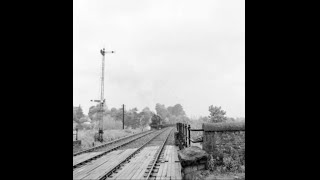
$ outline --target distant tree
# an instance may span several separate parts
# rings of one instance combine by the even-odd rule
[[[149,123],[153,114],[149,108],[147,107],[143,109],[139,114],[140,122],[140,126],[142,129],[143,130]]]
[[[157,115],[158,115],[163,119],[164,119],[170,115],[168,111],[165,107],[165,105],[160,105],[162,104],[157,103],[155,108],[156,110]]]
[[[123,117],[124,115],[125,117],[126,115],[126,111],[125,111],[123,116],[123,114],[123,108],[119,108],[116,114],[115,119],[118,121],[123,121]]]
[[[234,120],[237,121],[245,121],[245,117],[238,117]]]
[[[236,119],[232,117],[227,117],[227,120],[226,121],[232,122],[236,121]]]
[[[88,116],[83,116],[85,117],[80,118],[79,123],[90,122],[90,120]]]
[[[92,129],[93,128],[93,124],[91,124],[91,123],[87,121],[87,122],[82,123],[81,125],[82,125],[84,129]]]
[[[198,119],[202,122],[209,122],[209,118],[206,116],[202,117],[201,117]]]
[[[126,112],[125,113],[125,126],[130,127],[134,129],[138,128],[140,125],[140,118],[138,112],[137,114],[138,109],[136,108],[134,108]]]
[[[76,129],[78,122],[77,124],[74,120],[73,125],[73,130],[75,130],[75,127]]]
[[[83,126],[80,124],[76,124],[76,127],[75,128],[79,130],[83,129]]]
[[[80,105],[78,105],[80,106],[76,108],[76,113],[75,111],[77,119],[79,119],[79,120],[83,117],[84,117],[83,111]]]
[[[186,114],[184,110],[183,109],[182,105],[178,104],[176,104],[176,105],[172,107],[168,107],[168,110],[171,115],[180,116],[185,116]]]
[[[219,107],[211,105],[210,107],[209,105],[209,110],[210,114],[209,116],[210,122],[215,123],[221,122],[225,122],[227,119],[225,115],[226,113],[226,111],[222,110],[221,107]]]
[[[118,110],[117,109],[113,107],[114,108],[111,108],[110,112],[110,116],[114,118],[116,117]]]
[[[97,106],[91,106],[89,109],[88,115],[89,117],[92,121],[96,121],[97,119],[96,114],[98,110]]]
[[[168,106],[170,107],[167,107],[167,110],[171,116],[174,114],[174,108],[172,106]]]
[[[98,112],[100,109],[100,104],[95,105],[97,106],[91,106],[89,109],[88,115],[91,120],[94,121],[98,121],[100,116],[99,114],[98,116]],[[108,115],[109,113],[110,115],[110,111],[109,111],[107,106],[105,105],[103,109],[104,109],[105,113],[104,111],[104,116]]]
[[[187,116],[183,116],[181,115],[177,117],[179,123],[180,122],[185,123],[189,123],[191,121]]]
[[[78,123],[79,121],[77,118],[75,108],[73,106],[73,121]]]

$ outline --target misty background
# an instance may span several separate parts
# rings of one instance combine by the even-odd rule
[[[172,106],[178,103],[182,105],[187,116],[209,116],[208,106],[213,105],[222,107],[230,117],[245,117],[245,0],[239,0],[163,0],[159,1],[153,0],[74,0],[73,11],[73,105],[78,107],[79,103],[83,109],[84,113],[88,113],[89,107],[97,104],[89,101],[93,99],[99,99],[101,64],[102,57],[99,50],[104,47],[108,50],[115,50],[116,54],[106,54],[105,69],[105,97],[107,106],[120,108],[122,104],[126,104],[126,109],[136,107],[140,110],[147,106],[154,111],[156,103]]]

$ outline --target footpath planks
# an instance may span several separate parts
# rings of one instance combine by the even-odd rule
[[[73,171],[73,179],[81,179],[87,175],[87,173],[88,173],[101,165],[109,161],[111,161],[115,158],[119,156],[124,150],[118,150],[120,151],[115,151],[111,152],[104,156],[99,158],[100,159],[95,160],[91,162],[89,162],[82,167],[79,168]]]
[[[108,163],[105,163],[91,171],[82,179],[98,179],[100,178],[108,172],[112,170],[115,167],[122,161],[124,160],[132,153],[136,150],[136,148],[134,149],[128,149],[123,152],[116,158],[111,161],[108,161]]]
[[[95,156],[104,153],[102,152],[89,152],[91,153],[87,153],[81,154],[77,156],[73,157],[73,166],[75,166],[75,165],[80,163],[91,158]]]
[[[163,158],[163,161],[158,162],[159,166],[160,164],[158,173],[156,175],[155,179],[157,180],[161,180],[182,179],[181,172],[181,165],[179,161],[177,152],[177,148],[175,148],[175,146],[166,145],[164,154]]]
[[[73,173],[73,178],[74,180],[77,179],[97,179],[95,178],[91,178],[91,176],[97,176],[101,175],[106,171],[111,168],[113,168],[109,166],[115,165],[113,164],[117,163],[126,157],[132,152],[137,149],[130,149],[126,150],[121,150],[113,151],[104,156],[85,165],[85,166],[75,170]],[[105,170],[103,170],[101,172],[101,168]]]
[[[117,170],[119,171],[111,177],[113,178],[107,178],[110,179],[140,179],[142,178],[144,173],[147,169],[147,168],[150,163],[154,158],[156,152],[159,147],[160,146],[152,146],[150,147],[146,147],[141,150],[136,156],[131,159],[130,158],[130,163],[126,164],[121,170]]]
[[[151,167],[152,163],[152,161],[154,161],[156,157],[155,157],[157,152],[160,147],[161,146],[152,146],[153,148],[148,156],[148,158],[145,162],[137,172],[135,172],[135,175],[130,179],[145,179],[143,178],[146,173],[147,169],[148,171],[152,171]]]
[[[137,149],[129,149],[116,151],[111,152],[104,156],[79,168],[74,170],[74,179],[97,179],[101,178],[104,174],[112,169],[116,166],[122,161],[130,154]],[[150,164],[152,160],[155,160],[155,155],[159,147],[160,146],[151,146],[143,148],[140,152],[130,159],[130,161],[123,166],[114,174],[109,179],[143,179],[146,171]],[[153,172],[156,180],[161,179],[169,180],[174,179],[182,179],[181,172],[181,166],[179,161],[176,147],[168,145],[164,147],[163,157],[158,163],[157,170]],[[151,171],[151,169],[148,170]]]

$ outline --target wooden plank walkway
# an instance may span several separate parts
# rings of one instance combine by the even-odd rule
[[[107,179],[121,179],[119,180],[128,179],[143,179],[143,175],[144,175],[148,167],[152,160],[154,160],[155,156],[156,153],[159,148],[159,146],[153,146],[149,147],[146,147],[141,150],[137,155],[130,160],[130,162],[110,178]]]
[[[158,164],[161,166],[158,166],[158,171],[155,176],[156,176],[155,180],[180,180],[182,179],[181,172],[181,165],[178,158],[178,154],[177,152],[178,148],[176,146],[166,145],[163,158],[162,158]]]
[[[89,152],[91,153],[87,153],[81,154],[77,156],[73,157],[73,166],[79,163],[89,159],[95,156],[104,153],[102,152]]]
[[[136,148],[134,149],[121,150],[113,151],[93,161],[86,164],[82,167],[73,171],[73,178],[74,180],[97,179],[101,177],[104,173],[109,171],[115,166],[123,160],[130,154],[136,150]]]
[[[98,179],[100,178],[107,172],[117,165],[136,149],[129,149],[125,150],[120,150],[111,152],[93,161],[88,163],[81,167],[73,171],[73,180]],[[148,167],[150,167],[152,161],[155,160],[156,151],[161,147],[157,146],[144,147],[140,152],[130,159],[130,162],[125,164],[107,179],[120,180],[124,180],[129,179],[133,180],[144,179],[144,175],[148,172]],[[166,145],[163,154],[160,159],[152,173],[152,175],[155,179],[166,180],[182,180],[181,171],[181,166],[179,161],[177,152],[178,148],[176,146]],[[82,157],[82,159],[88,157],[89,153],[87,155]]]
[[[138,154],[130,160],[130,162],[123,167],[110,177],[106,179],[119,180],[125,180],[129,179],[133,180],[144,179],[144,175],[148,172],[148,168],[152,160],[155,160],[155,155],[160,146],[151,146],[145,148]],[[169,145],[165,147],[162,158],[158,158],[161,160],[151,174],[155,179],[178,180],[182,180],[181,171],[181,166],[179,161],[177,152],[178,148],[175,146],[169,146]]]

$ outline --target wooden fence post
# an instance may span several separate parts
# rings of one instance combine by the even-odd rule
[[[187,148],[187,142],[188,144],[187,139],[187,124],[183,124],[185,125],[185,139],[184,137],[185,141],[185,145]]]
[[[189,148],[191,145],[191,140],[190,136],[191,138],[190,131],[190,123],[188,126],[188,134],[189,144]]]
[[[76,140],[78,140],[78,129],[76,127]]]
[[[182,128],[182,137],[184,137],[184,126],[185,125],[181,124]]]

